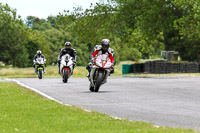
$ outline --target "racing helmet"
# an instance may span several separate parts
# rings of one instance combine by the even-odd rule
[[[69,42],[65,42],[64,46],[65,45],[66,46],[70,46],[71,48],[71,43]]]
[[[102,48],[106,51],[109,49],[110,45],[110,40],[106,39],[103,39],[101,42]]]
[[[36,54],[41,55],[42,53],[41,49],[40,51],[39,49],[36,53]]]

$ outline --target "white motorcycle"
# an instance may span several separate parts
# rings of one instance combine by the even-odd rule
[[[60,74],[62,77],[63,82],[66,83],[67,83],[69,77],[72,75],[73,71],[73,64],[74,66],[73,58],[68,54],[64,54],[66,55],[63,55],[61,59],[60,70]]]
[[[40,57],[35,60],[37,61],[34,61],[35,65],[35,71],[38,76],[39,79],[42,79],[44,71],[45,63],[46,63],[46,59]]]
[[[105,83],[107,81],[107,77],[109,76],[111,69],[112,66],[111,59],[110,59],[108,54],[101,54],[103,55],[99,55],[95,58],[94,63],[91,67],[91,69],[90,76],[88,77],[90,81],[90,88],[89,86],[90,91],[94,92],[98,92],[101,85]]]

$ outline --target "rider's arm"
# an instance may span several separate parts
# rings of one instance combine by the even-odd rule
[[[109,54],[110,60],[111,58],[111,64],[112,62],[115,66],[116,62],[114,52],[114,50],[112,49],[110,49]]]
[[[41,57],[45,59],[45,57],[42,53]]]
[[[34,56],[34,61],[36,61],[37,55]]]
[[[46,59],[44,55],[42,53],[41,57],[45,60],[44,61],[46,64]]]
[[[89,58],[90,60],[95,57],[96,54],[93,53],[95,53],[95,49],[90,53]],[[98,52],[97,51],[97,53],[98,53]]]
[[[89,57],[90,60],[94,58],[98,53],[101,48],[101,46],[100,45],[96,45],[91,53]]]
[[[75,62],[77,61],[77,54],[75,49],[73,49],[73,54]]]
[[[112,61],[110,62],[115,64],[114,53],[113,56],[110,52],[109,55],[109,56],[111,60]]]

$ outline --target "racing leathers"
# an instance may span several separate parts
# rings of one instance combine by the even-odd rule
[[[89,77],[90,72],[92,64],[94,63],[94,59],[96,55],[100,53],[101,54],[103,54],[108,53],[111,60],[112,65],[110,74],[114,73],[114,66],[116,63],[115,57],[114,54],[114,50],[111,48],[110,48],[106,51],[103,49],[101,45],[96,45],[93,50],[89,56],[89,58],[91,61],[86,68],[88,71],[88,75],[87,76]]]
[[[45,62],[46,62],[45,56],[42,54],[37,54],[34,56],[33,63],[33,67],[35,68],[35,72],[37,72],[37,68],[35,67],[36,59],[39,58],[43,58]],[[45,68],[44,66],[43,68],[45,73],[46,73]],[[46,63],[45,64],[46,67]]]
[[[73,69],[75,68],[75,64],[77,60],[77,54],[75,49],[73,48],[63,48],[63,50],[62,48],[58,57],[58,65],[59,69],[58,73],[60,74],[60,65],[61,57],[66,54],[68,54],[73,58],[74,66],[73,64]],[[73,74],[73,70],[72,71]]]

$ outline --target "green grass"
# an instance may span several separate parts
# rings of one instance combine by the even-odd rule
[[[24,133],[22,132],[35,133],[164,133],[194,133],[195,131],[188,129],[183,129],[163,127],[156,127],[150,124],[142,122],[131,122],[127,120],[117,120],[107,115],[102,114],[95,112],[86,112],[79,108],[71,106],[66,106],[47,99],[36,94],[14,83],[0,82],[0,133],[10,133],[17,132]]]
[[[25,68],[20,68],[10,67],[8,68],[1,68],[0,71],[0,78],[37,78],[37,76],[34,71],[34,69],[33,67]],[[56,66],[50,66],[46,67],[47,74],[46,72],[44,75],[44,79],[45,77],[52,78],[61,78],[61,77],[58,73],[58,67]],[[81,66],[76,66],[78,67],[75,67],[72,77],[86,77],[88,71],[87,71],[85,67]],[[120,65],[116,65],[115,73],[111,76],[121,76],[122,73],[121,70],[122,67]]]
[[[34,71],[34,69],[33,67],[25,68],[21,68],[10,67],[6,68],[0,68],[0,78],[37,78],[37,76]],[[116,65],[115,66],[115,73],[110,75],[112,76],[111,77],[127,76],[130,77],[144,77],[161,76],[200,76],[200,73],[180,73],[162,74],[154,74],[138,73],[134,73],[126,74],[122,75],[122,64],[132,64],[136,62],[130,61],[123,61]],[[46,69],[47,73],[43,74],[44,78],[61,78],[61,77],[58,73],[58,67],[56,66],[47,66]],[[87,73],[87,71],[84,66],[77,66],[76,68],[75,66],[74,72],[72,76],[73,77],[86,77]]]

